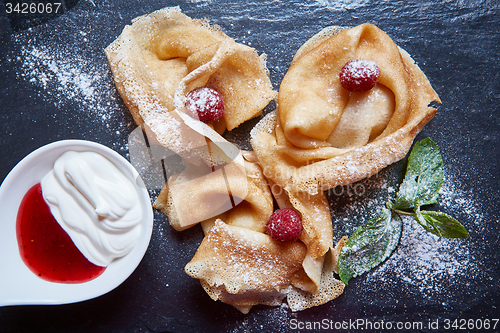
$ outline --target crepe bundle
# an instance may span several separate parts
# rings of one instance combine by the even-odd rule
[[[313,37],[298,50],[280,86],[278,100],[278,112],[270,113],[258,123],[251,133],[251,143],[267,176],[289,192],[304,192],[314,194],[342,185],[349,184],[370,176],[405,156],[415,137],[423,127],[436,113],[435,105],[441,102],[426,77],[408,54],[394,43],[388,35],[374,25],[364,24],[348,29],[333,27],[327,28]],[[374,61],[380,69],[380,76],[375,87],[367,92],[350,92],[341,87],[339,75],[341,69],[349,60],[361,59]]]
[[[320,284],[317,291],[312,293],[302,289],[303,285],[308,284],[310,280],[302,265],[307,250],[305,245],[300,241],[290,242],[283,242],[274,240],[266,234],[257,232],[249,229],[229,225],[217,219],[213,226],[206,235],[192,260],[186,265],[185,270],[190,276],[200,279],[203,287],[213,300],[220,300],[234,306],[244,313],[248,312],[253,305],[260,304],[275,306],[281,305],[283,299],[287,296],[287,301],[292,311],[298,311],[325,303],[337,297],[343,292],[344,284],[333,276],[333,267],[331,259],[322,271]]]
[[[317,201],[313,200],[308,208],[300,207],[304,223],[304,231],[299,241],[283,242],[274,240],[265,233],[266,225],[274,209],[271,189],[253,152],[242,152],[243,157],[214,170],[189,166],[182,172],[171,177],[153,205],[167,214],[171,225],[175,229],[181,231],[200,223],[206,235],[195,255],[185,268],[187,274],[200,280],[202,286],[212,298],[232,305],[244,313],[248,312],[252,306],[258,304],[279,306],[285,296],[292,311],[297,311],[328,302],[343,292],[344,284],[333,276],[339,251],[334,251],[330,214],[326,200],[320,201],[323,209],[318,210]],[[308,237],[310,228],[316,229],[321,228],[324,232],[323,243]],[[283,207],[291,204],[285,193],[276,193]],[[319,249],[317,244],[329,244],[325,249]]]
[[[210,25],[206,20],[194,20],[183,14],[178,7],[163,9],[134,19],[133,24],[125,27],[121,35],[105,49],[112,71],[117,88],[137,124],[143,128],[150,128],[159,143],[195,163],[202,161],[209,165],[225,163],[234,157],[225,158],[222,153],[222,161],[210,151],[206,144],[206,136],[219,147],[221,142],[228,144],[220,135],[225,129],[232,130],[245,121],[261,114],[262,110],[276,95],[272,88],[265,62],[265,55],[259,56],[254,49],[238,43],[223,33],[219,27]],[[190,91],[203,86],[213,88],[223,96],[225,111],[222,119],[209,125],[188,116],[185,112],[185,98]],[[218,147],[225,153],[224,148]]]
[[[273,200],[268,186],[258,165],[248,158],[253,154],[245,153],[239,158],[214,170],[193,165],[188,165],[184,171],[171,177],[155,201],[154,206],[168,215],[170,224],[176,230],[181,231],[202,222],[205,229],[210,229],[209,220],[212,224],[217,218],[222,218],[226,223],[243,227],[260,232],[264,232],[266,223],[273,211]]]

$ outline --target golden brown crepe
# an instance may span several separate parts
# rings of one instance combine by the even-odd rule
[[[226,129],[232,130],[243,122],[260,114],[262,110],[276,95],[272,88],[265,63],[265,55],[259,56],[254,49],[238,43],[223,33],[219,27],[210,25],[206,20],[194,20],[183,14],[178,7],[162,9],[134,19],[132,25],[126,26],[121,35],[105,49],[118,91],[132,114],[136,123],[142,127],[149,127],[155,135],[158,142],[187,159],[198,162],[200,158],[207,164],[218,164],[206,145],[205,136],[215,142],[228,142],[218,135]],[[205,85],[216,90],[224,97],[225,111],[222,119],[208,126],[185,115],[185,97],[192,90]]]
[[[440,101],[426,77],[407,53],[398,47],[382,30],[371,24],[363,24],[350,29],[327,28],[309,40],[296,54],[280,86],[278,100],[278,111],[267,115],[251,132],[251,143],[267,176],[289,192],[305,192],[313,194],[357,181],[370,176],[405,156],[418,132],[434,115],[436,110],[430,103]],[[373,60],[380,69],[380,76],[375,88],[363,93],[346,91],[340,84],[339,73],[344,64],[353,59]]]
[[[192,260],[186,265],[185,270],[191,277],[199,279],[203,287],[212,299],[221,301],[234,306],[242,312],[247,313],[253,305],[262,304],[274,306],[280,305],[285,295],[292,311],[297,311],[325,303],[339,296],[345,287],[344,283],[334,277],[333,272],[333,251],[327,260],[328,264],[322,269],[321,284],[316,292],[310,292],[302,289],[302,285],[306,285],[311,282],[302,265],[307,251],[306,246],[300,241],[288,242],[276,241],[266,234],[245,228],[229,225],[218,219],[206,235]]]
[[[204,239],[193,258],[185,267],[187,274],[204,282],[203,286],[210,291],[211,298],[220,299],[224,294],[212,289],[222,286],[227,294],[238,295],[248,295],[245,300],[240,299],[236,306],[249,306],[259,304],[278,305],[286,294],[287,289],[295,280],[308,279],[302,268],[301,264],[306,252],[306,246],[300,242],[283,242],[274,240],[268,235],[248,229],[229,225],[221,221],[217,220]],[[229,301],[222,297],[221,301]],[[273,301],[269,303],[270,295]]]
[[[266,225],[273,210],[273,197],[267,180],[263,174],[254,153],[243,151],[240,159],[213,170],[209,168],[204,170],[196,166],[187,167],[182,173],[172,176],[153,205],[166,213],[173,228],[180,231],[200,223],[206,235],[195,256],[186,267],[186,271],[190,276],[200,279],[201,284],[211,298],[233,305],[245,314],[255,304],[280,305],[285,295],[294,311],[327,302],[341,294],[345,285],[333,277],[332,255],[338,257],[338,253],[333,251],[333,237],[328,203],[324,195],[288,197],[283,191],[279,196],[288,203],[286,207],[295,208],[301,213],[304,229],[300,239],[294,242],[282,242],[274,240],[265,233]],[[272,271],[274,279],[264,277]],[[254,285],[245,285],[246,281],[253,281]],[[238,282],[243,273],[246,280]],[[234,283],[240,283],[239,287],[234,287]]]
[[[261,170],[251,152],[243,152],[241,157],[214,170],[191,165],[185,169],[182,173],[173,175],[162,190],[154,203],[154,207],[161,210],[168,215],[171,226],[179,231],[189,228],[200,222],[205,222],[204,228],[208,230],[217,217],[229,224],[243,227],[260,232],[264,232],[266,224],[273,211],[273,199],[266,181]]]
[[[312,292],[308,291],[303,288],[292,288],[287,295],[287,302],[292,311],[301,311],[311,307],[322,305],[336,298],[342,294],[345,287],[345,284],[340,280],[335,277],[334,273],[338,273],[338,259],[341,250],[347,240],[347,236],[343,236],[335,247],[328,252],[322,259],[318,274],[320,279],[316,290]],[[303,261],[303,267],[306,268],[306,266]]]

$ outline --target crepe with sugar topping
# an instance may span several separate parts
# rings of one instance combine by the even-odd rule
[[[242,158],[214,170],[208,168],[203,170],[195,166],[187,166],[185,170],[171,177],[153,205],[167,214],[171,225],[175,229],[181,231],[200,223],[206,235],[192,260],[187,264],[185,270],[191,276],[200,280],[202,286],[212,298],[233,305],[245,314],[255,304],[280,305],[285,295],[292,310],[296,311],[327,302],[342,293],[344,284],[333,276],[334,266],[326,263],[336,262],[339,251],[334,252],[331,219],[326,198],[323,193],[314,197],[290,197],[275,186],[271,186],[265,177],[253,152],[243,151]],[[304,229],[299,240],[292,242],[283,242],[272,239],[266,232],[266,225],[274,209],[272,188],[281,208],[294,207],[301,213]]]
[[[251,132],[251,143],[267,176],[288,191],[315,193],[358,181],[374,174],[405,156],[415,137],[423,127],[436,113],[435,105],[440,101],[425,75],[409,55],[395,44],[389,36],[374,25],[364,24],[348,29],[334,27],[326,28],[303,45],[296,54],[280,86],[278,100],[278,112],[269,113]],[[380,69],[380,76],[375,87],[367,92],[349,92],[341,86],[339,75],[341,68],[351,59],[364,59],[374,61]]]
[[[257,304],[280,305],[282,298],[286,295],[285,291],[294,281],[307,278],[301,264],[306,252],[306,246],[300,242],[282,242],[274,240],[268,235],[245,228],[231,226],[218,219],[205,237],[192,260],[186,265],[185,269],[188,274],[203,281],[203,285],[213,299],[215,295],[223,301],[227,300],[224,295],[246,295],[247,299],[239,301],[236,306],[249,306]],[[223,287],[219,292],[217,287]]]
[[[273,211],[273,199],[266,181],[259,166],[256,162],[252,152],[243,152],[241,157],[232,162],[213,170],[209,168],[203,168],[193,165],[188,165],[181,173],[172,175],[154,203],[154,207],[161,210],[168,215],[170,224],[175,230],[182,231],[199,223],[203,224],[204,229],[208,230],[216,217],[222,219],[227,223],[264,233],[266,224]]]
[[[126,26],[120,36],[105,49],[117,88],[137,124],[151,129],[159,143],[187,159],[199,164],[200,160],[210,165],[226,163],[229,159],[221,157],[222,161],[207,147],[205,137],[209,138],[225,153],[224,148],[217,143],[228,143],[220,135],[225,129],[232,130],[245,121],[261,114],[262,110],[276,95],[272,88],[266,66],[265,55],[259,56],[253,48],[237,43],[231,38],[224,34],[218,26],[211,25],[205,20],[194,20],[183,14],[178,7],[162,9],[134,19],[132,25]],[[203,86],[213,88],[221,94],[224,100],[225,110],[223,117],[218,121],[208,125],[186,115],[185,110],[185,98],[190,91]]]
[[[344,283],[334,277],[332,260],[330,258],[321,275],[321,283],[316,292],[309,292],[302,287],[310,281],[302,265],[307,251],[306,246],[300,241],[288,242],[276,241],[266,234],[258,232],[245,228],[229,225],[217,219],[206,235],[192,260],[186,265],[185,270],[189,275],[200,280],[203,287],[213,300],[220,300],[234,306],[242,312],[247,313],[253,305],[262,304],[276,306],[280,305],[285,295],[292,311],[297,311],[325,303],[339,296],[345,287]]]

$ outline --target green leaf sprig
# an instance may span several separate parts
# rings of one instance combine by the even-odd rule
[[[402,221],[399,215],[408,215],[414,217],[419,224],[427,231],[440,237],[449,238],[466,238],[470,236],[466,229],[454,218],[443,212],[422,210],[421,207],[436,203],[444,179],[443,162],[438,146],[433,140],[427,138],[415,143],[409,156],[405,176],[396,195],[394,202],[388,201],[378,216],[370,220],[355,230],[342,249],[339,259],[339,276],[346,285],[351,278],[361,275],[376,267],[389,257],[398,245],[402,230]]]

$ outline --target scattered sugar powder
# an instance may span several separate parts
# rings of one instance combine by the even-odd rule
[[[114,129],[114,133],[120,132],[127,124],[121,121],[122,113],[111,72],[102,48],[96,44],[95,39],[90,37],[88,32],[77,31],[73,28],[62,31],[52,27],[37,26],[11,36],[14,48],[8,59],[16,65],[18,79],[29,82],[34,85],[38,95],[46,101],[51,102],[58,109],[63,111],[70,109],[79,111],[91,117],[84,122],[93,121],[99,122],[101,126]],[[75,41],[71,43],[63,42],[60,35],[64,35],[66,39]],[[50,35],[51,30],[56,33]]]
[[[363,285],[357,287],[376,292],[381,284],[398,285],[397,290],[401,289],[410,295],[419,295],[428,300],[445,303],[449,301],[454,292],[467,292],[468,287],[476,281],[483,283],[492,283],[491,272],[483,270],[483,256],[485,244],[481,244],[480,234],[487,233],[483,226],[487,225],[481,207],[481,203],[473,189],[464,189],[452,173],[447,172],[445,167],[445,177],[436,209],[447,213],[458,219],[469,231],[477,236],[469,239],[450,239],[440,238],[427,232],[411,217],[403,216],[403,231],[400,242],[394,253],[381,265],[370,272],[364,278]],[[386,200],[379,200],[378,204],[382,204]],[[466,287],[457,291],[460,286]],[[376,199],[373,203],[377,204]]]
[[[356,9],[365,5],[369,4],[369,0],[340,0],[342,1],[334,0],[317,0],[317,2],[321,5],[325,6],[330,9],[335,10],[345,10]]]
[[[462,240],[454,240],[440,238],[428,233],[412,218],[404,217],[403,233],[398,248],[386,262],[369,274],[364,283],[368,287],[377,281],[391,281],[395,284],[402,285],[403,290],[411,294],[419,294],[428,299],[437,300],[447,296],[450,292],[448,284],[452,281],[456,281],[463,278],[472,279],[478,274],[478,260],[473,252],[468,248],[469,242]]]
[[[385,204],[389,200],[393,198],[397,189],[392,169],[385,169],[380,172],[372,176],[355,183],[336,187],[325,192],[330,203],[330,210],[332,215],[334,242],[338,241],[344,235],[351,235],[356,228],[375,216]]]
[[[296,314],[292,314],[287,304],[283,303],[280,307],[268,307],[256,310],[261,311],[266,315],[246,315],[239,323],[237,327],[229,331],[232,333],[241,333],[254,332],[258,327],[262,331],[270,330],[277,333],[285,333],[290,331],[290,321]],[[227,329],[220,331],[228,331]]]
[[[445,179],[442,185],[438,202],[439,207],[459,220],[466,219],[470,226],[474,226],[475,230],[482,232],[488,224],[484,223],[483,202],[477,198],[475,191],[483,190],[483,186],[476,186],[473,183],[474,188],[464,189],[459,179],[457,179],[454,175],[458,173],[445,169]]]

